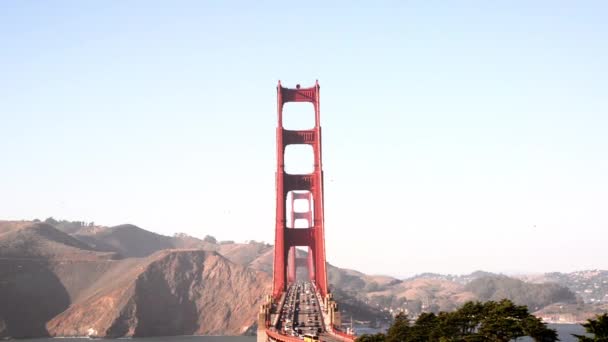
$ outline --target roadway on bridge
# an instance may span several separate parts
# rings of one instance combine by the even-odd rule
[[[310,282],[296,282],[288,287],[286,292],[285,301],[281,311],[277,327],[282,334],[295,337],[302,338],[306,335],[318,336],[320,341],[335,342],[343,342],[343,340],[337,338],[326,331],[324,320],[315,289]]]
[[[317,300],[314,289],[310,282],[298,282],[290,285],[286,293],[285,302],[280,314],[279,327],[280,331],[284,334],[293,336],[302,337],[306,334],[317,335],[324,331],[320,305]]]

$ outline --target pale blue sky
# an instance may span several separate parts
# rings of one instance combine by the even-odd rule
[[[373,273],[405,275],[426,271],[460,273],[481,269],[502,272],[565,271],[584,268],[608,268],[608,63],[608,4],[603,1],[451,1],[339,2],[326,2],[84,1],[1,1],[0,6],[0,217],[5,219],[62,218],[114,225],[129,222],[159,233],[185,232],[199,237],[209,233],[220,239],[273,241],[276,102],[275,84],[280,78],[286,86],[321,84],[328,261],[338,265]]]

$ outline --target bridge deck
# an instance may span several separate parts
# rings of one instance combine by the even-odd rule
[[[281,304],[277,308],[278,312],[272,314],[277,319],[272,321],[272,326],[267,331],[268,338],[273,341],[288,342],[302,341],[305,335],[309,335],[318,336],[320,341],[335,342],[352,342],[354,337],[345,334],[341,334],[333,329],[329,317],[325,314],[326,308],[323,307],[322,300],[313,285],[309,282],[298,282],[289,286],[287,291],[281,299]]]
[[[277,329],[283,334],[299,337],[305,334],[312,334],[317,335],[325,331],[323,322],[323,318],[318,300],[314,289],[309,282],[301,282],[293,284],[289,287],[285,298],[285,302],[280,313]]]

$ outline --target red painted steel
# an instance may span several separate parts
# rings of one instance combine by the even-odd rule
[[[286,285],[295,280],[295,272],[296,264],[294,247],[300,246],[309,247],[309,258],[308,263],[309,277],[324,298],[328,293],[326,265],[324,229],[323,190],[323,182],[320,115],[320,87],[317,81],[313,87],[301,88],[298,84],[295,89],[283,87],[279,81],[277,88],[277,104],[278,124],[276,134],[277,140],[276,205],[275,247],[273,281],[273,297],[278,298],[286,289]],[[312,174],[298,175],[285,173],[284,157],[285,147],[291,144],[307,144],[312,146],[314,157],[314,168]],[[283,105],[289,102],[309,102],[313,105],[315,116],[315,127],[307,130],[286,130],[283,126]],[[287,227],[287,195],[294,190],[290,209],[292,222],[297,218],[305,218],[309,223],[308,228],[302,228],[292,229]],[[310,207],[309,212],[299,213],[293,213],[293,201],[301,196],[307,196]],[[294,227],[294,222],[289,226]]]
[[[291,192],[290,200],[290,223],[289,228],[295,228],[296,220],[301,219],[306,220],[306,228],[313,227],[312,194],[309,190],[305,192]],[[291,247],[289,251],[287,266],[288,268],[288,283],[293,283],[296,279],[296,270],[299,265],[296,261],[296,252],[295,247]],[[307,203],[307,209],[301,212],[295,211],[295,200],[305,200]],[[311,261],[312,259],[312,252],[310,248],[308,250],[308,256]],[[313,264],[303,264],[306,268]],[[309,276],[310,280],[314,278]],[[290,131],[294,133],[298,131]]]
[[[353,341],[356,337],[356,336],[346,333],[338,329],[334,328],[332,328],[332,333],[338,336],[343,338],[346,341]]]
[[[287,280],[288,284],[294,283],[296,280],[296,267],[297,269],[296,260],[296,251],[295,247],[290,247],[288,252],[287,269]]]
[[[295,337],[284,335],[277,332],[266,329],[266,333],[272,340],[282,342],[302,342],[302,339]]]

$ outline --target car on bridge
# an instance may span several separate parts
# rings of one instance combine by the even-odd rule
[[[314,342],[319,341],[319,336],[315,334],[304,334],[303,338],[304,340],[304,342]]]

